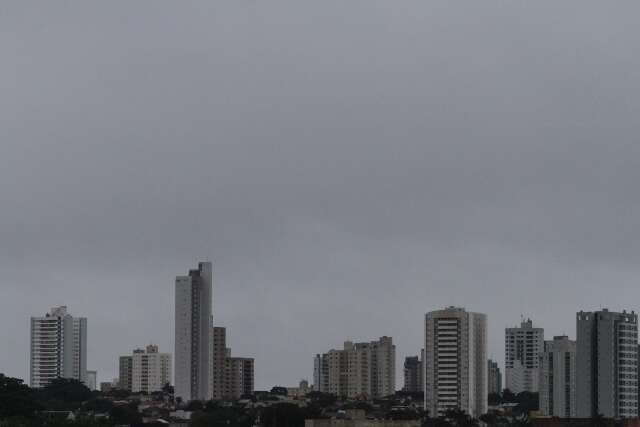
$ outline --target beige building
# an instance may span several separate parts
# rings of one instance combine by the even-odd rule
[[[211,358],[210,379],[213,398],[217,400],[224,399],[239,399],[244,395],[253,394],[254,390],[254,358],[231,357],[231,349],[226,346],[226,328],[222,327],[212,327],[211,334],[212,345]]]
[[[171,368],[172,364],[171,355],[167,353],[159,353],[156,345],[148,345],[145,350],[139,349],[134,350],[132,355],[120,357],[120,377],[118,381],[120,388],[136,393],[143,392],[150,393],[161,390],[167,383],[171,383]]]
[[[392,342],[392,338],[384,336],[377,341],[357,343],[346,341],[342,350],[332,350],[322,355],[317,355],[314,361],[314,381],[321,386],[318,390],[340,396],[374,398],[387,396],[395,393],[395,347]]]

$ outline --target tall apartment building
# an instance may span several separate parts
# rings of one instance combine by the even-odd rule
[[[442,415],[449,409],[459,409],[474,417],[478,417],[487,412],[487,318],[485,314],[468,312],[463,308],[449,307],[445,309],[430,312],[425,315],[425,349],[424,370],[425,410],[432,416]]]
[[[497,394],[502,392],[502,375],[497,362],[493,361],[490,358],[488,361],[488,394],[493,394],[491,393]]]
[[[410,392],[421,392],[423,387],[422,372],[422,363],[419,356],[411,356],[405,358],[404,367],[404,384],[403,391]]]
[[[40,388],[45,386],[58,377],[75,379],[87,383],[87,318],[75,318],[68,313],[66,305],[52,308],[44,317],[31,317],[31,340],[30,381],[31,387]]]
[[[132,356],[131,391],[135,393],[142,392],[151,393],[157,391],[161,391],[163,387],[171,382],[171,355],[167,353],[159,353],[156,345],[148,345],[145,350],[134,351]]]
[[[175,396],[185,401],[209,399],[212,395],[209,370],[210,364],[212,313],[212,266],[210,262],[200,262],[197,270],[190,270],[188,276],[177,276],[175,282]]]
[[[124,390],[132,391],[132,387],[133,381],[132,377],[133,375],[133,355],[128,355],[124,356],[119,356],[119,377],[117,383],[117,388]],[[141,352],[144,350],[137,349],[133,352]]]
[[[542,414],[549,416],[556,416],[562,418],[576,417],[576,342],[571,340],[566,336],[557,336],[551,341],[545,341],[544,351],[540,356],[539,370],[540,374],[539,387],[539,408]]]
[[[608,418],[634,418],[638,416],[638,340],[637,315],[633,312],[611,312],[606,309],[595,312],[577,312],[576,369],[576,417],[586,418],[601,414]]]
[[[211,368],[211,384],[213,399],[238,399],[244,395],[254,394],[254,358],[231,357],[231,349],[226,346],[226,328],[222,327],[212,327],[212,345]]]
[[[544,328],[534,328],[531,319],[526,319],[528,320],[521,322],[521,327],[505,328],[505,362],[506,388],[517,394],[525,391],[532,392],[538,392],[539,388],[538,384],[539,376],[539,356],[544,350]]]
[[[314,381],[319,390],[339,396],[345,396],[350,398],[359,397],[375,398],[387,396],[395,393],[395,346],[392,342],[392,338],[384,336],[377,341],[358,343],[354,343],[350,341],[345,342],[343,350],[331,350],[324,354],[314,356]]]
[[[328,363],[329,362],[327,354],[317,354],[314,358],[314,373],[313,377],[314,379],[314,390],[322,392],[327,393],[329,392]]]

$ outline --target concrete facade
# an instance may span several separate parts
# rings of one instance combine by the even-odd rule
[[[576,386],[577,416],[587,418],[600,414],[608,418],[634,418],[638,416],[638,339],[637,316],[634,312],[611,312],[606,309],[596,312],[578,312],[576,316],[577,327],[576,358]]]
[[[404,367],[404,385],[402,390],[408,392],[418,392],[422,391],[423,386],[422,371],[422,363],[419,356],[411,356],[405,358]]]
[[[395,348],[391,337],[382,337],[377,341],[356,343],[346,341],[342,350],[331,350],[324,354],[314,356],[314,383],[320,385],[319,390],[339,396],[353,398],[357,397],[374,398],[387,396],[395,393]]]
[[[488,393],[502,393],[502,375],[497,363],[498,362],[492,361],[490,358],[488,361]]]
[[[212,398],[211,382],[209,371],[210,365],[212,314],[212,266],[210,262],[200,262],[197,270],[190,270],[188,275],[176,277],[175,286],[175,396],[183,401],[200,400],[206,400]]]
[[[576,417],[576,342],[569,339],[565,336],[555,336],[553,341],[545,341],[545,350],[540,356],[539,368],[540,372],[539,410],[544,415],[562,417]]]
[[[144,350],[136,350],[131,357],[131,386],[130,391],[136,393],[143,392],[150,393],[162,390],[165,385],[171,383],[171,355],[167,353],[158,353],[158,346],[150,345]]]
[[[52,308],[44,317],[31,317],[30,339],[31,343],[30,372],[30,385],[34,388],[42,388],[58,377],[74,379],[87,383],[87,322],[86,318],[75,318],[68,313],[66,305]]]
[[[533,327],[531,319],[521,322],[521,327],[505,328],[505,366],[506,388],[517,394],[525,391],[530,392],[538,392],[539,388],[539,356],[544,350],[544,329]]]
[[[227,347],[226,334],[226,328],[222,327],[213,327],[211,332],[212,340],[211,373],[211,380],[213,399],[238,399],[244,395],[254,394],[254,358],[231,357],[231,349]]]
[[[424,408],[432,417],[443,415],[448,409],[459,409],[474,417],[478,417],[487,412],[487,318],[485,314],[468,312],[463,308],[449,307],[445,309],[431,312],[425,315],[425,360],[424,364],[425,394]]]

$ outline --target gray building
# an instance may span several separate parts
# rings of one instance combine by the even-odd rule
[[[31,387],[38,388],[45,386],[58,377],[75,379],[87,384],[87,318],[75,318],[68,313],[66,305],[52,308],[44,317],[31,317],[30,339],[31,343],[30,374],[30,381]]]
[[[132,386],[133,358],[130,354],[126,356],[119,356],[119,375],[117,385],[119,389],[125,390],[132,391]],[[138,349],[134,351],[142,352],[142,350]]]
[[[566,336],[557,336],[551,341],[546,341],[544,352],[540,355],[539,408],[542,414],[549,416],[556,416],[562,418],[576,417],[576,342],[571,340]]]
[[[638,416],[638,340],[637,315],[633,312],[611,312],[606,309],[596,312],[577,312],[576,375],[576,416],[582,418],[591,417],[601,414],[608,418],[634,418]]]
[[[422,372],[422,363],[419,356],[415,356],[405,357],[404,368],[404,384],[403,391],[410,392],[421,392],[423,387]]]
[[[498,365],[498,363],[490,359],[488,361],[488,392],[489,394],[493,393],[497,394],[502,392],[502,375]]]
[[[329,388],[328,371],[329,371],[328,364],[329,360],[327,354],[317,354],[314,358],[314,376],[313,374],[314,382],[314,390],[322,392],[328,392]]]
[[[488,393],[487,374],[487,318],[485,314],[468,312],[463,308],[449,307],[445,309],[431,312],[425,315],[425,351],[424,366],[425,396],[424,409],[433,417],[440,415],[451,409],[459,409],[474,417],[478,417],[487,412],[487,397]]]
[[[177,276],[175,282],[175,396],[185,401],[210,399],[212,395],[210,371],[210,366],[212,315],[212,266],[210,262],[200,262],[197,270],[190,270],[188,276]]]
[[[520,327],[505,328],[505,364],[506,388],[517,394],[525,391],[532,392],[538,392],[539,369],[539,355],[544,351],[544,329],[533,327],[532,321],[529,319],[522,321]]]

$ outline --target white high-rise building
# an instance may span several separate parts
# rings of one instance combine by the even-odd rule
[[[551,341],[545,341],[545,351],[540,355],[539,408],[543,415],[565,418],[576,417],[576,342],[571,340],[566,336],[557,336]]]
[[[162,390],[165,385],[171,382],[171,355],[167,353],[158,353],[158,346],[152,345],[146,346],[146,351],[141,350],[133,352],[131,363],[132,367],[131,372],[131,391],[135,393],[141,392],[145,392],[149,393]]]
[[[180,398],[183,402],[194,400],[206,400],[212,397],[210,368],[212,313],[212,266],[210,262],[200,262],[197,270],[190,270],[188,276],[177,276],[175,282],[175,396]]]
[[[67,306],[53,307],[44,317],[31,317],[31,346],[30,379],[31,387],[40,388],[45,386],[58,377],[74,379],[87,383],[87,318],[75,318],[67,313]]]
[[[531,319],[522,322],[520,327],[505,328],[505,364],[506,388],[517,394],[525,391],[534,393],[539,391],[539,356],[544,350],[544,332],[543,328],[534,328]]]
[[[440,415],[451,409],[459,409],[474,417],[478,417],[487,412],[488,385],[487,380],[487,318],[485,314],[468,312],[463,308],[449,307],[445,309],[431,312],[425,315],[425,347],[424,370],[425,410],[433,417]]]

